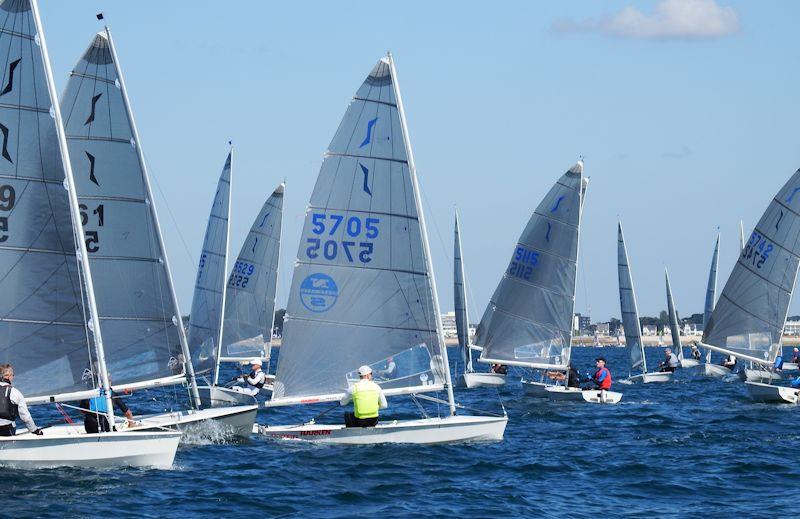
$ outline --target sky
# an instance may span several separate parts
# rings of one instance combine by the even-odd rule
[[[452,242],[454,206],[459,208],[472,321],[477,323],[533,210],[560,175],[582,156],[591,181],[585,201],[580,249],[576,310],[599,322],[619,315],[616,263],[616,224],[623,221],[640,314],[655,315],[666,307],[663,269],[667,266],[679,314],[701,312],[716,232],[722,234],[719,283],[720,292],[739,252],[739,220],[747,236],[776,192],[800,165],[796,123],[800,118],[797,26],[800,4],[790,1],[691,0],[538,2],[406,1],[400,2],[220,1],[39,1],[58,90],[65,88],[68,74],[100,26],[94,14],[102,10],[112,31],[156,191],[156,201],[182,312],[188,314],[205,225],[230,139],[234,143],[231,254],[235,256],[264,200],[283,179],[287,181],[278,305],[285,305],[307,204],[326,149],[354,93],[378,59],[390,50],[395,58],[420,183],[442,311],[452,310]],[[789,313],[800,313],[800,303],[794,302]]]

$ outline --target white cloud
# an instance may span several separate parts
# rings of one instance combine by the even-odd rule
[[[597,20],[574,21],[570,20],[558,20],[553,25],[553,29],[558,32],[600,32],[618,37],[656,39],[717,38],[738,32],[740,28],[739,18],[734,8],[719,6],[715,0],[660,0],[651,15],[643,12],[634,7],[627,6],[614,15]]]

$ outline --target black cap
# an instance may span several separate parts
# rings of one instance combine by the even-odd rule
[[[599,361],[603,361],[605,363],[606,361],[604,357],[599,357],[595,359],[595,362]]]

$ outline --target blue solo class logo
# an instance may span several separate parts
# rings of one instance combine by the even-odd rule
[[[310,311],[319,313],[329,310],[335,303],[338,298],[339,290],[334,280],[328,275],[321,273],[314,273],[305,278],[300,285],[300,296],[302,304]]]

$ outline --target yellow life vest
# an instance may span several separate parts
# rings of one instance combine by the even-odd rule
[[[353,386],[352,399],[353,400],[354,412],[356,418],[374,418],[379,416],[380,400],[380,387],[375,383],[370,380],[361,380]]]

